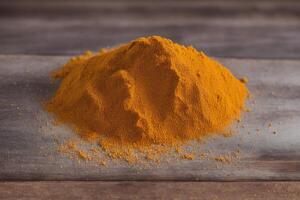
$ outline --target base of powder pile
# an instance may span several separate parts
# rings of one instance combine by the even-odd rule
[[[104,146],[100,144],[80,138],[68,138],[61,142],[58,142],[58,152],[67,157],[80,163],[83,162],[89,162],[101,166],[108,166],[110,162],[117,161],[125,162],[131,165],[135,165],[136,164],[144,166],[149,166],[158,165],[173,160],[179,161],[200,159],[203,160],[210,160],[226,164],[232,163],[240,158],[240,151],[238,145],[233,150],[228,152],[215,154],[212,150],[201,148],[205,144],[205,140],[194,140],[184,144],[180,144],[172,146],[158,145],[151,145],[147,147],[140,148],[136,148]],[[234,134],[232,130],[227,131],[221,136],[226,138]],[[213,138],[209,139],[213,141]]]
[[[85,165],[93,165],[99,167],[107,167],[122,164],[133,166],[132,165],[143,168],[152,167],[168,164],[168,163],[173,164],[177,162],[187,162],[200,161],[212,163],[216,165],[234,165],[239,163],[239,161],[243,154],[242,150],[243,142],[242,138],[250,134],[258,134],[257,129],[254,129],[247,126],[246,122],[249,115],[246,116],[246,119],[238,120],[227,129],[222,132],[196,140],[192,140],[185,143],[171,146],[161,145],[152,145],[142,149],[114,148],[110,146],[102,146],[97,135],[90,135],[90,138],[83,138],[76,134],[74,134],[74,131],[67,126],[54,124],[48,121],[53,117],[41,111],[38,118],[41,123],[40,132],[42,134],[52,137],[56,144],[51,151],[57,152],[62,156],[68,158],[73,162]],[[251,98],[247,107],[255,105],[255,100]],[[268,123],[267,129],[271,130],[272,124]],[[245,112],[251,112],[251,109],[247,108]],[[247,133],[249,134],[240,134],[241,132]]]

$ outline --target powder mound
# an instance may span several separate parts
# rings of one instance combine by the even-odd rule
[[[98,140],[104,146],[116,145],[140,147],[154,144],[173,145],[193,139],[198,139],[215,132],[221,131],[239,117],[249,92],[243,83],[233,76],[229,70],[216,61],[193,48],[179,45],[167,39],[157,36],[144,38],[140,38],[120,47],[95,54],[89,52],[84,55],[73,58],[60,69],[53,73],[53,77],[61,80],[60,86],[53,98],[46,105],[46,109],[53,114],[58,122],[67,124],[83,137]]]

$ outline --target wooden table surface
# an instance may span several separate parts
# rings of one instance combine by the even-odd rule
[[[208,138],[204,144],[197,143],[188,147],[197,155],[195,160],[179,160],[170,156],[159,165],[149,166],[129,165],[125,162],[108,162],[106,167],[99,167],[98,163],[88,162],[79,163],[75,160],[71,160],[62,155],[57,151],[58,147],[55,140],[62,141],[77,136],[67,128],[52,125],[52,117],[42,109],[42,102],[52,96],[58,85],[53,84],[49,76],[50,72],[65,63],[69,57],[63,56],[24,56],[19,55],[11,56],[5,55],[0,57],[0,107],[1,118],[0,129],[0,163],[2,163],[0,170],[0,179],[5,180],[116,180],[120,181],[133,180],[206,181],[218,181],[289,180],[300,180],[300,78],[300,62],[295,60],[232,59],[224,58],[218,60],[226,66],[238,77],[246,76],[250,81],[248,86],[253,96],[247,103],[252,112],[244,114],[242,121],[232,126],[235,135],[229,138],[219,137]],[[214,157],[235,153],[238,149],[240,159],[234,159],[231,164],[223,164],[215,162]],[[200,154],[209,152],[208,159],[200,159]],[[82,144],[88,150],[91,146]],[[271,122],[272,127],[268,127]]]
[[[150,35],[162,35],[182,44],[191,45],[213,56],[224,57],[270,58],[299,58],[300,46],[300,2],[288,0],[283,1],[275,0],[269,1],[253,0],[249,1],[243,0],[235,1],[199,0],[140,0],[72,1],[27,1],[8,0],[0,2],[0,54],[27,54],[68,55],[81,53],[86,50],[97,50],[104,47],[109,47],[127,42],[138,37]]]
[[[104,199],[120,198],[131,199],[143,197],[147,199],[160,198],[185,199],[300,199],[300,193],[300,140],[299,136],[300,98],[300,59],[300,2],[294,1],[211,1],[181,0],[169,1],[141,1],[133,0],[99,1],[22,1],[0,1],[0,102],[0,180],[0,199],[39,199],[43,198],[54,199],[93,199],[100,196]],[[250,76],[250,88],[256,95],[257,103],[252,114],[244,120],[251,132],[258,127],[262,130],[260,134],[246,134],[242,131],[238,135],[228,139],[224,145],[221,140],[209,142],[207,147],[216,147],[225,151],[239,144],[243,157],[236,164],[217,167],[211,162],[192,161],[179,163],[177,167],[167,164],[156,169],[141,171],[127,165],[117,165],[111,169],[101,170],[88,166],[75,164],[65,158],[54,153],[54,147],[50,135],[40,134],[37,128],[42,121],[36,120],[37,112],[44,121],[49,120],[41,111],[39,102],[56,88],[48,82],[47,73],[64,62],[68,57],[55,55],[72,55],[81,53],[87,50],[95,50],[124,43],[138,37],[149,35],[163,35],[181,44],[192,45],[219,59],[230,67],[236,74]],[[278,133],[274,135],[265,128],[269,122],[273,122]],[[52,152],[49,157],[45,156],[45,152]],[[62,134],[70,134],[63,130]]]

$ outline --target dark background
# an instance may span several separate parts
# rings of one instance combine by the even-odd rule
[[[158,35],[167,37],[181,44],[192,45],[212,56],[227,57],[270,58],[288,58],[297,59],[300,55],[300,1],[248,1],[244,0],[232,1],[218,1],[176,0],[172,1],[154,0],[111,0],[73,1],[69,0],[61,1],[56,0],[52,1],[21,1],[11,0],[9,1],[0,1],[0,54],[27,54],[50,55],[72,55],[79,54],[87,50],[92,50],[96,51],[104,47],[110,47],[127,42],[141,36]]]

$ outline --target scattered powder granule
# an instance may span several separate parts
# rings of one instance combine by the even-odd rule
[[[206,154],[208,153],[201,153],[200,156],[201,159],[206,159],[208,155]]]
[[[247,77],[243,77],[239,80],[243,83],[248,83],[249,81]]]
[[[245,111],[246,112],[251,112],[251,109],[250,108],[246,108]]]
[[[102,160],[97,162],[99,163],[98,164],[102,166],[106,166],[107,164],[107,162]]]
[[[87,153],[81,150],[79,150],[77,151],[79,158],[80,158],[84,160],[90,160],[90,158]]]
[[[215,156],[214,160],[220,162],[225,163],[229,163],[233,160],[232,159],[229,155],[221,155],[216,157]]]
[[[182,158],[185,159],[190,160],[194,160],[195,159],[195,155],[192,153],[188,154],[186,154],[182,155]]]

